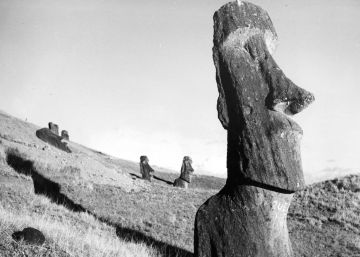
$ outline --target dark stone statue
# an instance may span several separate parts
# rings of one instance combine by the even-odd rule
[[[147,156],[141,156],[140,159],[140,173],[142,174],[142,178],[146,180],[151,181],[153,176],[154,171],[150,165],[149,164],[149,160]]]
[[[36,136],[43,141],[61,150],[66,152],[71,153],[71,151],[67,145],[67,143],[62,141],[62,137],[53,133],[50,129],[46,128],[43,128],[36,131]]]
[[[192,167],[192,160],[189,156],[185,156],[183,159],[181,170],[181,173],[179,178],[175,179],[174,184],[176,187],[188,188],[188,185],[191,181],[191,176],[194,171],[194,170]]]
[[[62,130],[61,133],[61,138],[65,140],[69,141],[69,135],[68,131],[64,130]]]
[[[216,195],[207,200],[198,210],[195,222],[194,246],[195,256],[273,257],[289,257],[293,255],[287,229],[286,216],[294,192],[305,188],[300,155],[300,140],[303,130],[289,116],[301,111],[314,101],[314,96],[288,79],[276,63],[271,54],[275,49],[277,37],[274,27],[266,11],[251,3],[238,1],[223,5],[214,15],[213,57],[216,70],[216,78],[219,94],[217,109],[220,122],[227,131],[227,167],[228,175],[225,187]]]
[[[55,135],[59,135],[59,128],[57,124],[50,122],[49,121],[48,126],[51,132],[55,134]]]

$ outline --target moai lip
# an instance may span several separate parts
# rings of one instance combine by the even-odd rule
[[[314,96],[309,92],[295,85],[283,72],[276,63],[271,54],[277,45],[277,34],[267,13],[258,6],[245,2],[238,2],[226,4],[214,14],[214,39],[213,56],[219,93],[218,104],[218,116],[223,126],[228,132],[228,156],[227,160],[228,174],[228,183],[237,184],[248,184],[253,182],[281,190],[296,191],[304,188],[304,181],[301,163],[300,151],[301,127],[288,116],[298,113],[307,107],[314,100]]]

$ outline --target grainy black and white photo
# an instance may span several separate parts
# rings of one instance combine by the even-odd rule
[[[360,76],[360,0],[248,0],[181,0],[0,0],[0,257],[360,257]]]

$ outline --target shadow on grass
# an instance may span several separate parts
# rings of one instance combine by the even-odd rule
[[[116,233],[118,237],[124,240],[129,241],[133,241],[138,243],[140,242],[144,243],[148,246],[153,248],[157,250],[160,255],[166,257],[193,257],[193,254],[190,252],[181,248],[164,243],[144,234],[144,233],[131,229],[118,226],[116,228]]]
[[[169,181],[166,180],[156,176],[153,176],[154,179],[164,182],[170,185],[173,185],[173,182]]]
[[[35,169],[32,161],[26,160],[21,157],[20,154],[15,151],[7,152],[6,162],[7,160],[8,165],[12,167],[17,173],[23,174],[31,177],[33,182],[35,194],[39,194],[47,196],[50,200],[56,203],[64,206],[70,210],[76,212],[84,212],[85,210],[81,205],[77,204],[70,199],[65,195],[60,192],[61,188],[59,184],[52,181],[45,177],[39,173]]]
[[[124,228],[119,225],[101,217],[99,217],[95,214],[87,210],[82,206],[74,202],[65,195],[60,192],[61,186],[45,177],[37,172],[32,161],[24,159],[18,151],[7,152],[6,160],[9,166],[10,166],[17,172],[31,177],[33,181],[35,194],[39,194],[44,195],[54,202],[62,205],[72,211],[79,212],[86,212],[91,215],[99,221],[116,228],[116,233],[119,238],[128,241],[132,241],[136,243],[143,243],[152,248],[158,251],[159,255],[165,257],[189,257],[194,255],[191,252],[155,239],[139,231],[128,228]],[[130,174],[139,178],[141,177],[135,174]]]
[[[153,176],[154,179],[164,182],[169,185],[173,185],[174,183],[170,181],[164,179],[157,176]],[[134,173],[129,173],[130,175],[139,179],[142,179],[142,177]]]

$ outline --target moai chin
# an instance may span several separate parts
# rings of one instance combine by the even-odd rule
[[[50,122],[49,121],[48,126],[49,128],[52,133],[54,133],[54,134],[59,136],[59,128],[57,124]]]
[[[195,256],[216,256],[289,257],[293,255],[287,229],[286,218],[293,192],[303,189],[304,181],[301,163],[299,142],[302,132],[301,127],[288,117],[301,111],[314,101],[314,95],[297,86],[285,76],[274,60],[271,54],[276,47],[277,35],[268,13],[252,3],[236,1],[222,6],[214,15],[213,57],[216,70],[216,78],[219,94],[217,109],[220,122],[227,131],[228,137],[227,163],[228,177],[225,187],[216,195],[207,200],[199,209],[196,216],[194,242]]]
[[[174,184],[176,187],[188,188],[189,183],[191,183],[191,177],[194,170],[192,167],[192,159],[188,156],[184,156],[181,168],[181,173],[179,178],[175,179]]]
[[[146,180],[151,181],[153,176],[154,171],[150,165],[149,164],[149,160],[147,156],[140,156],[140,173],[142,174],[142,178]]]

